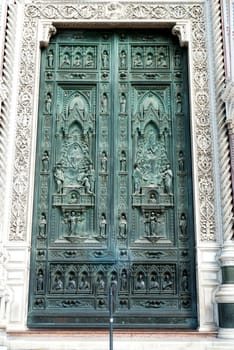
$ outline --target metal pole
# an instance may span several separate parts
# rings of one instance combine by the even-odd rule
[[[113,286],[111,283],[109,290],[109,350],[113,350]]]

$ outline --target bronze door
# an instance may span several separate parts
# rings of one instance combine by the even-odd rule
[[[196,310],[192,189],[187,71],[187,51],[179,46],[177,39],[167,30],[138,30],[113,31],[61,30],[53,37],[48,47],[42,51],[40,93],[38,120],[38,135],[32,240],[32,248],[28,326],[32,328],[67,327],[91,327],[102,328],[108,325],[109,302],[108,298],[110,286],[114,284],[114,327],[121,328],[196,328]]]

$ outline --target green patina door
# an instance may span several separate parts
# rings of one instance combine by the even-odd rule
[[[42,50],[38,135],[32,240],[32,249],[28,327],[106,327],[108,323],[108,291],[111,284],[115,286],[114,297],[114,325],[119,328],[196,328],[196,309],[192,193],[187,68],[187,51],[179,46],[177,38],[172,36],[168,30],[137,30],[112,31],[60,30],[52,39],[47,49]]]

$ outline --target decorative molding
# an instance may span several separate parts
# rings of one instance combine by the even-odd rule
[[[172,28],[172,34],[178,36],[181,48],[182,47],[187,47],[189,42],[190,34],[190,28],[189,23],[187,20],[186,22],[182,21],[178,21],[176,25]]]
[[[55,35],[57,30],[56,30],[55,26],[53,26],[51,22],[43,22],[42,25],[43,26],[42,31],[42,36],[39,40],[41,48],[42,47],[47,47],[49,43],[51,36]]]
[[[226,111],[226,117],[227,123],[231,123],[233,126],[234,129],[234,82],[231,82],[231,81],[227,83],[222,95],[222,98],[225,103]]]
[[[16,143],[16,152],[14,176],[11,221],[11,233],[10,240],[26,240],[29,191],[30,165],[30,148],[32,136],[32,120],[30,119],[25,123],[26,116],[35,115],[34,106],[35,71],[37,59],[36,52],[38,23],[42,21],[51,21],[54,25],[79,27],[79,22],[83,24],[93,22],[108,24],[119,23],[141,23],[155,24],[160,23],[161,27],[163,22],[175,24],[174,33],[180,36],[181,45],[187,44],[190,35],[191,69],[194,73],[192,77],[193,105],[193,119],[194,135],[193,139],[196,143],[193,147],[195,156],[194,161],[196,165],[196,187],[197,208],[200,212],[198,216],[200,222],[197,230],[200,234],[200,241],[215,241],[216,225],[215,221],[213,163],[212,139],[210,121],[207,55],[207,49],[204,8],[204,1],[194,1],[194,3],[180,3],[173,1],[169,3],[159,2],[155,3],[151,2],[83,2],[76,4],[72,2],[64,4],[48,1],[48,3],[32,2],[25,6],[25,16],[20,73],[20,79],[21,85],[19,91]],[[47,44],[49,38],[52,33],[49,27],[41,42]],[[191,27],[191,35],[187,33],[188,27],[187,22]]]

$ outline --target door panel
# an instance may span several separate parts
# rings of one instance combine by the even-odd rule
[[[179,47],[176,39],[167,31],[120,30],[116,31],[60,30],[42,54],[35,191],[32,237],[32,248],[28,326],[32,328],[45,327],[104,327],[108,325],[109,294],[110,286],[115,284],[114,301],[114,325],[119,328],[196,328],[196,307],[194,263],[194,244],[189,119],[186,50]]]

